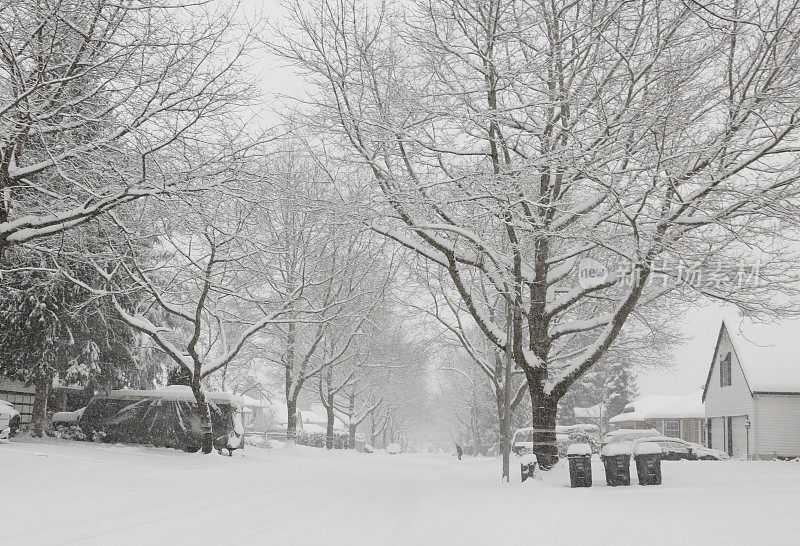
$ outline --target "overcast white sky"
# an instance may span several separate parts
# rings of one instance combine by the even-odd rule
[[[713,354],[715,343],[723,317],[736,316],[736,312],[718,305],[712,305],[702,308],[690,309],[681,320],[683,333],[687,337],[686,342],[676,346],[671,356],[672,366],[667,369],[655,369],[641,371],[639,377],[639,387],[642,395],[653,394],[685,394],[702,388],[706,378]]]
[[[705,307],[692,309],[681,319],[683,332],[686,337],[686,342],[674,348],[672,356],[672,366],[667,369],[653,369],[640,371],[639,384],[641,394],[685,394],[702,388],[708,371],[708,367],[713,356],[714,345],[723,316],[735,316],[736,312],[719,305],[710,305]],[[280,61],[263,51],[256,60],[256,68],[262,81],[262,88],[269,102],[279,109],[280,95],[301,96],[304,92],[304,86],[301,78],[289,67],[283,66]],[[260,11],[267,16],[271,24],[279,25],[282,15],[276,0],[243,0],[244,7],[250,14]]]

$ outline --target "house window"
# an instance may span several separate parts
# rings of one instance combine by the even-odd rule
[[[712,443],[712,420],[707,418],[706,425],[707,443],[707,447],[712,448],[714,447]]]
[[[720,366],[720,387],[731,386],[731,353],[729,352],[721,359]]]
[[[705,421],[701,419],[697,419],[699,420],[695,420],[695,431],[696,437],[695,442],[702,445],[706,445],[706,436]]]
[[[680,420],[664,420],[664,435],[668,437],[672,437],[679,438],[681,434]]]

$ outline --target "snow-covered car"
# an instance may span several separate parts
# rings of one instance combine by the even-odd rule
[[[692,449],[697,456],[698,460],[729,460],[730,456],[726,452],[706,447],[700,444],[692,443]]]
[[[10,402],[4,400],[0,400],[0,439],[7,439],[17,434],[21,419],[19,413]]]
[[[401,447],[399,443],[389,443],[386,448],[386,452],[393,455],[398,454],[401,452]]]
[[[582,442],[586,439],[592,438],[596,439],[599,435],[599,426],[590,424],[579,424],[577,425],[557,425],[555,429],[557,441],[561,443],[567,443],[575,435],[579,435],[583,437],[580,441]],[[516,430],[512,438],[511,444],[513,453],[518,456],[527,453],[532,453],[533,449],[533,427],[524,427]]]
[[[608,433],[601,439],[601,447],[605,447],[607,444],[618,443],[626,443],[631,449],[634,442],[641,439],[650,438],[667,438],[654,429],[619,429]]]
[[[635,443],[637,444],[645,442],[658,444],[662,450],[662,458],[668,460],[724,460],[729,459],[729,456],[723,452],[677,438],[664,437],[660,435],[655,437],[638,439]]]

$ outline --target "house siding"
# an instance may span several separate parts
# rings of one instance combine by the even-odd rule
[[[800,395],[775,395],[757,394],[755,398],[757,411],[756,456],[761,458],[784,457],[800,457]]]
[[[691,442],[697,442],[698,440],[697,428],[695,424],[695,419],[691,418],[676,418],[672,419],[666,418],[664,419],[647,419],[644,424],[644,426],[627,428],[653,428],[663,435],[665,432],[665,421],[669,421],[676,420],[680,421],[680,434],[679,438]]]
[[[734,416],[749,416],[753,414],[754,405],[752,397],[740,364],[727,331],[723,329],[721,333],[718,348],[712,364],[709,383],[705,396],[705,410],[707,418]],[[731,352],[731,385],[723,387],[720,386],[719,368],[721,359],[729,352]],[[712,437],[715,444],[717,443],[717,432],[716,427],[712,432]]]

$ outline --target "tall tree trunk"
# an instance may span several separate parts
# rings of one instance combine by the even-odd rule
[[[326,449],[331,450],[334,446],[334,422],[333,397],[329,395],[328,400],[328,405],[326,409],[327,414],[326,443]]]
[[[349,428],[348,447],[350,449],[355,449],[356,447],[355,439],[356,431],[356,425],[354,424],[355,416],[354,414],[355,410],[355,393],[351,392],[349,396],[348,415],[348,424]]]
[[[473,433],[475,440],[475,451],[474,456],[478,456],[481,455],[482,446],[481,442],[480,433],[480,427],[476,418]]]
[[[370,416],[369,440],[369,444],[375,449],[375,424],[376,426],[374,410]]]
[[[297,400],[293,397],[289,397],[287,400],[287,442],[295,443],[297,435]]]
[[[205,395],[199,383],[199,380],[193,380],[192,384],[192,388],[197,404],[197,413],[200,419],[201,429],[201,449],[203,454],[210,454],[213,450],[213,434],[209,407],[206,401]]]
[[[496,352],[495,371],[499,365],[502,369],[502,390],[501,395],[498,400],[498,410],[500,417],[500,449],[503,455],[503,467],[501,481],[509,482],[511,478],[511,382],[512,375],[511,369],[514,364],[514,359],[510,348],[504,351],[502,360]],[[511,330],[512,323],[511,306],[506,303],[506,334],[510,340],[513,336]]]
[[[540,382],[537,378],[533,380],[529,379],[529,389],[532,402],[533,446],[533,451],[537,458],[539,467],[547,471],[558,462],[558,454],[555,429],[558,399],[543,392]]]
[[[36,377],[35,384],[35,394],[32,418],[33,426],[33,437],[42,437],[46,423],[48,391],[49,383],[49,377],[46,372],[42,372]]]
[[[62,412],[67,410],[68,397],[67,396],[67,390],[61,387],[56,393],[56,411]]]

